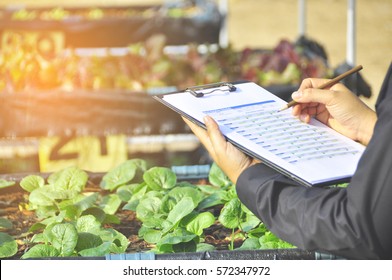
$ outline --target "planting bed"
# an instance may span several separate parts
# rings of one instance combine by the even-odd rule
[[[33,211],[25,210],[26,209],[21,210],[21,205],[26,202],[26,193],[22,191],[3,192],[0,196],[0,214],[2,218],[5,218],[12,222],[12,228],[3,231],[15,237],[19,246],[18,251],[12,258],[19,258],[29,249],[29,245],[27,241],[33,234],[27,232],[29,228],[38,221],[38,220]],[[123,210],[116,214],[120,220],[120,224],[112,226],[127,237],[130,243],[126,251],[128,253],[144,252],[153,248],[153,246],[138,237],[138,231],[141,225],[141,222],[137,220],[136,213],[128,210]],[[223,250],[227,249],[230,242],[230,237],[231,231],[227,229],[223,228],[218,225],[214,225],[206,231],[206,242],[213,245],[219,250]],[[100,191],[100,187],[93,182],[89,182],[88,191]],[[242,240],[235,240],[235,246],[241,246]]]
[[[294,256],[289,252],[293,252],[296,258],[314,258],[312,253],[294,249],[292,245],[281,240],[268,231],[262,223],[239,202],[233,185],[216,165],[212,165],[207,179],[180,181],[172,170],[164,167],[146,168],[144,160],[129,160],[107,173],[88,173],[77,168],[68,168],[52,174],[14,175],[3,175],[0,179],[1,192],[0,201],[1,226],[0,239],[0,257],[16,259],[24,258],[98,258],[111,255],[141,252],[152,252],[161,257],[176,253],[184,259],[212,257],[238,258],[238,252],[243,252],[244,256],[256,258],[255,251],[265,251],[269,258],[275,258],[281,249],[286,256]]]

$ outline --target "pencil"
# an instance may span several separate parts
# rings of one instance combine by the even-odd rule
[[[322,89],[330,87],[339,82],[343,79],[350,75],[359,71],[363,68],[361,65],[359,65],[347,71],[325,83],[318,87],[316,88],[318,89]],[[280,111],[286,110],[287,109],[297,104],[297,102],[293,100],[292,100],[279,110]]]

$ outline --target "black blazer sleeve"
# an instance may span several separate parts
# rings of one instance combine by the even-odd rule
[[[392,93],[391,78],[384,83],[383,101],[377,104],[378,119],[373,136],[358,165],[356,172],[347,188],[309,188],[301,186],[264,165],[260,164],[250,167],[241,174],[237,182],[237,192],[241,201],[266,224],[268,228],[278,236],[302,249],[323,251],[352,259],[392,259]]]

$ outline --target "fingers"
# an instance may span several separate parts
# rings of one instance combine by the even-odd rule
[[[317,88],[325,84],[325,83],[330,81],[329,79],[313,78],[307,78],[303,80],[299,88],[299,90],[303,90],[309,88]]]
[[[205,116],[204,120],[207,130],[207,131],[187,119],[183,117],[184,120],[206,149],[213,159],[215,161],[219,161],[218,158],[219,153],[223,153],[227,143],[225,138],[221,133],[218,124],[209,116]]]
[[[297,91],[292,94],[292,98],[299,103],[308,103],[307,106],[310,107],[314,106],[321,103],[322,104],[327,105],[335,98],[334,91],[330,90],[312,88],[308,88],[306,89]]]
[[[316,116],[320,121],[325,122],[329,115],[327,107],[336,103],[338,99],[336,97],[337,92],[333,90],[328,90],[312,88],[308,88],[296,91],[292,95],[293,100],[297,101],[298,103],[292,110],[292,114],[297,117],[302,121],[306,123],[309,123],[311,119],[311,116]]]
[[[216,123],[214,119],[209,116],[205,116],[204,119],[207,129],[207,133],[210,139],[210,141],[215,152],[215,154],[219,155],[224,153],[226,148],[227,142],[225,138],[220,131],[219,128],[218,124]]]
[[[206,131],[202,128],[189,120],[187,119],[188,118],[182,117],[184,121],[189,127],[196,136],[200,135],[203,136],[203,134],[206,134]]]
[[[187,119],[183,117],[182,117],[185,123],[189,126],[192,131],[200,141],[207,150],[209,153],[212,149],[212,145],[209,139],[209,137],[206,130]]]

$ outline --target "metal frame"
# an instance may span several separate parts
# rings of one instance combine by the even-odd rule
[[[346,49],[346,60],[347,64],[351,65],[355,65],[356,61],[356,0],[347,0],[347,29],[346,38],[347,42]],[[298,31],[300,36],[306,36],[306,0],[298,0]]]

